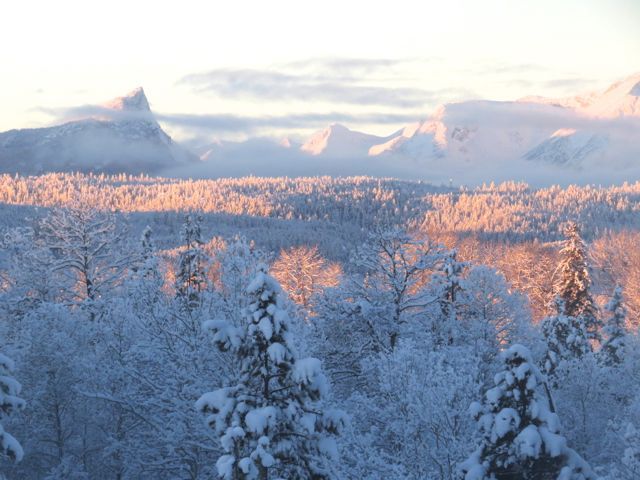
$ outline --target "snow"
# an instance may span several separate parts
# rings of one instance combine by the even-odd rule
[[[269,437],[263,435],[258,441],[258,445],[254,452],[252,453],[251,457],[254,461],[259,460],[261,465],[266,468],[270,468],[274,466],[276,462],[275,459],[266,449],[270,444]]]
[[[203,330],[207,330],[214,333],[213,340],[217,343],[223,345],[225,349],[232,348],[236,348],[240,345],[243,333],[242,330],[234,326],[225,320],[210,320],[203,323]]]
[[[223,455],[216,461],[216,468],[219,476],[225,480],[233,480],[233,469],[235,462],[235,457],[232,455]]]
[[[2,425],[0,425],[0,439],[2,447],[2,451],[8,453],[16,462],[20,462],[23,459],[24,453],[23,449],[21,445],[13,436],[8,433],[3,429]]]
[[[495,377],[496,386],[486,392],[484,405],[473,404],[470,408],[478,422],[478,429],[483,439],[481,448],[472,454],[461,466],[466,479],[474,479],[485,480],[489,477],[493,478],[506,468],[517,472],[519,468],[532,469],[532,459],[546,461],[543,457],[560,458],[558,477],[575,480],[585,480],[594,478],[587,463],[574,451],[568,447],[566,438],[559,433],[559,423],[557,415],[549,411],[542,393],[537,388],[544,380],[537,368],[531,362],[531,353],[527,348],[519,344],[515,344],[502,352],[503,368]]]
[[[247,293],[250,294],[256,293],[256,292],[264,287],[266,282],[266,275],[263,271],[259,271],[253,279],[249,284],[246,289]]]
[[[528,457],[533,458],[538,458],[540,454],[542,446],[542,439],[538,430],[538,428],[533,425],[529,425],[518,434],[514,440],[520,458],[524,458]]]
[[[324,454],[329,458],[333,460],[337,460],[339,458],[338,447],[335,439],[328,437],[323,437],[319,442],[318,446],[320,451]]]
[[[245,435],[245,431],[239,426],[235,425],[227,429],[224,434],[220,439],[221,445],[225,451],[229,452],[233,452],[234,446],[237,440],[243,438]]]
[[[574,128],[562,128],[557,130],[550,136],[553,138],[560,137],[564,137],[571,136],[577,132],[578,131]]]
[[[233,406],[233,402],[229,395],[229,390],[226,388],[222,388],[211,392],[205,393],[196,401],[195,406],[196,410],[203,412],[214,412],[216,413],[221,412],[224,416]]]
[[[258,327],[261,332],[266,340],[268,341],[272,338],[273,332],[273,325],[271,317],[262,317],[258,323]]]
[[[267,352],[271,361],[277,365],[281,363],[285,360],[287,354],[287,350],[282,344],[278,343],[273,343],[268,347]]]
[[[464,480],[486,480],[485,474],[486,470],[482,464],[481,457],[481,449],[474,451],[468,459],[461,463],[460,468],[467,473],[465,473]]]
[[[567,447],[566,443],[566,439],[561,435],[554,433],[547,428],[541,426],[538,430],[544,443],[546,453],[547,453],[552,457],[556,457],[566,452]]]
[[[471,417],[475,419],[478,418],[482,411],[482,405],[478,402],[472,402],[469,408],[469,412]]]
[[[346,413],[342,410],[336,409],[327,409],[322,417],[323,425],[326,430],[341,433],[345,427],[349,424],[349,418]]]
[[[333,124],[323,130],[316,133],[303,144],[300,148],[301,152],[314,156],[322,155],[343,158],[366,157],[370,148],[375,144],[380,142],[384,138],[359,132],[353,131],[340,124]]]
[[[6,356],[0,353],[0,367],[5,369],[10,372],[14,370],[15,369],[15,365],[13,360]]]
[[[419,179],[441,182],[452,178],[459,184],[511,179],[516,175],[533,183],[556,183],[554,173],[582,183],[620,178],[616,168],[623,168],[629,172],[628,178],[638,171],[630,160],[640,153],[634,124],[640,116],[640,76],[635,75],[614,84],[605,91],[579,95],[568,99],[546,99],[531,97],[514,102],[469,101],[442,105],[426,118],[415,120],[401,130],[382,136],[353,131],[343,125],[333,124],[310,138],[299,149],[286,142],[281,146],[273,139],[251,138],[244,142],[223,141],[218,145],[204,145],[198,148],[200,158],[177,145],[160,127],[149,109],[149,103],[141,87],[100,107],[95,115],[88,115],[67,124],[47,128],[0,132],[0,162],[9,172],[12,158],[27,158],[19,168],[26,174],[58,170],[109,171],[123,165],[131,171],[186,177],[207,178],[223,176],[270,175],[336,175],[373,174],[379,176]],[[602,118],[616,118],[621,123],[601,122]],[[538,167],[541,162],[549,170],[542,173]],[[104,148],[91,148],[87,144],[98,145],[106,144]],[[603,172],[588,171],[596,167]]]
[[[253,465],[253,463],[251,459],[247,457],[241,459],[238,463],[238,465],[241,471],[246,475],[250,473],[252,469]]]
[[[252,410],[247,413],[244,420],[247,429],[253,433],[263,434],[267,428],[273,425],[276,418],[276,408],[269,406]]]
[[[495,416],[494,423],[495,434],[496,434],[498,438],[502,438],[509,433],[516,430],[520,424],[520,417],[515,409],[511,408],[504,408]]]
[[[520,344],[515,344],[510,347],[502,354],[503,358],[514,361],[517,357],[529,363],[531,363],[531,354],[529,349]]]
[[[156,121],[142,88],[138,88],[129,94],[111,101],[104,105],[79,108],[80,115],[62,124],[49,127],[0,132],[0,170],[6,171],[10,161],[21,158],[21,173],[29,174],[53,171],[63,171],[155,173],[162,169],[184,167],[196,161],[197,157],[184,148],[176,144]]]
[[[117,98],[105,103],[105,107],[110,109],[122,111],[133,111],[150,112],[150,107],[146,96],[143,87],[138,87],[123,96]]]
[[[275,313],[274,317],[275,329],[276,333],[280,333],[280,326],[284,324],[288,321],[288,315],[286,311],[282,309],[278,309]]]
[[[491,404],[497,404],[502,396],[503,392],[502,388],[498,387],[494,387],[486,392],[486,397],[487,401]]]
[[[312,384],[321,373],[321,361],[315,358],[307,358],[303,359],[300,359],[295,362],[293,373],[293,380],[299,383]]]

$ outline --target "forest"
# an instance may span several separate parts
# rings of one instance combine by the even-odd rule
[[[249,479],[626,480],[640,479],[640,184],[535,188],[515,182],[469,188],[370,177],[258,178],[188,180],[122,175],[47,174],[38,176],[0,175],[0,443],[3,454],[0,471],[7,479],[85,480],[92,479]]]

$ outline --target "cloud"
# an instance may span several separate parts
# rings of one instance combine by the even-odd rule
[[[367,124],[389,125],[406,123],[415,121],[415,115],[402,113],[374,113],[352,114],[339,112],[319,113],[303,113],[263,116],[238,115],[229,113],[214,114],[158,113],[113,110],[102,106],[85,105],[80,107],[58,108],[37,107],[35,110],[51,116],[55,118],[55,123],[91,118],[100,120],[119,121],[156,121],[189,130],[194,130],[210,133],[253,133],[260,130],[285,128],[296,129],[319,128],[330,123]]]
[[[157,121],[179,127],[217,133],[236,132],[251,133],[264,129],[277,129],[281,128],[300,129],[316,128],[331,123],[348,123],[390,125],[406,123],[415,121],[415,115],[400,113],[378,114],[359,114],[355,115],[336,112],[329,113],[309,113],[269,116],[242,116],[230,114],[156,114]]]
[[[567,89],[573,91],[578,88],[580,89],[593,86],[595,82],[591,79],[575,77],[567,77],[563,78],[557,78],[546,81],[544,84],[545,87],[554,89],[558,88],[563,89]]]
[[[55,118],[56,122],[65,121],[72,121],[82,119],[92,118],[98,120],[120,121],[153,120],[153,114],[148,111],[122,110],[117,110],[97,105],[83,105],[76,107],[65,107],[59,108],[41,107],[37,107],[32,110],[49,115]]]
[[[392,69],[415,60],[404,59],[312,58],[293,62],[266,69],[216,69],[201,73],[188,74],[179,80],[178,84],[191,86],[196,92],[213,94],[225,97],[244,98],[279,101],[284,100],[305,102],[318,101],[356,105],[383,106],[402,108],[419,108],[437,101],[447,91],[426,89],[403,86],[390,87],[384,77],[392,76],[396,84],[402,84],[403,79],[395,75],[389,75]]]
[[[348,73],[352,75],[366,73],[370,73],[382,70],[386,70],[407,64],[418,59],[362,58],[331,57],[319,57],[298,60],[283,64],[283,68],[299,70],[331,71],[334,73]],[[421,59],[424,61],[437,61],[433,58],[431,59]]]

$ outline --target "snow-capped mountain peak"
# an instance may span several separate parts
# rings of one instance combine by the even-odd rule
[[[0,172],[38,173],[51,171],[116,172],[153,173],[170,166],[189,164],[197,160],[195,156],[178,145],[165,133],[154,117],[143,89],[139,87],[127,94],[112,100],[100,106],[89,108],[92,113],[66,123],[44,128],[17,130],[0,133]]]
[[[596,118],[609,118],[632,117],[640,116],[640,72],[614,83],[603,91],[595,91],[575,96],[557,99],[533,96],[523,98],[519,102],[553,105],[567,108],[585,116]]]
[[[149,103],[144,91],[143,87],[138,87],[124,96],[113,99],[105,103],[104,107],[114,110],[134,112],[151,112]]]
[[[335,123],[316,133],[300,147],[301,151],[314,156],[325,154],[343,157],[360,156],[366,156],[368,151],[371,146],[385,139],[377,136],[351,130],[343,125]]]
[[[603,93],[597,97],[592,104],[584,111],[591,116],[603,118],[614,118],[632,116],[640,116],[640,74],[636,74],[614,84]]]

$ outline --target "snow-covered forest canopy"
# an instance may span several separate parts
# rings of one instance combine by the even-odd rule
[[[0,471],[7,479],[261,479],[628,480],[640,477],[640,184],[535,189],[513,182],[470,189],[376,178],[256,178],[201,180],[49,173],[38,177],[0,175],[0,442],[3,454]]]

